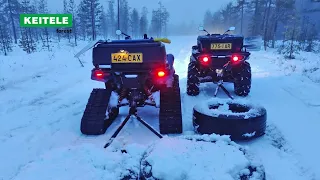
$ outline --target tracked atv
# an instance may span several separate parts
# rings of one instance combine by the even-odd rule
[[[93,60],[92,62],[94,67],[91,74],[91,79],[105,83],[105,88],[101,89],[93,89],[85,109],[81,122],[81,133],[88,135],[97,135],[104,134],[107,129],[117,117],[119,113],[119,108],[123,106],[130,106],[129,114],[114,134],[113,138],[119,133],[131,115],[136,116],[138,120],[160,137],[162,136],[141,119],[137,114],[137,108],[149,105],[159,108],[159,128],[161,134],[173,134],[182,133],[182,125],[181,104],[179,82],[179,76],[175,74],[173,65],[175,57],[171,54],[166,54],[166,50],[163,42],[169,42],[165,39],[148,39],[146,34],[143,39],[133,40],[127,35],[118,30],[117,35],[122,34],[126,36],[125,40],[99,41],[93,44]],[[157,92],[161,95],[158,104],[154,96]]]
[[[198,36],[196,45],[192,47],[192,53],[188,67],[187,86],[187,94],[191,96],[197,96],[200,92],[199,87],[200,83],[211,82],[218,84],[217,88],[215,92],[215,97],[220,87],[232,98],[229,92],[222,85],[223,82],[229,82],[234,84],[234,91],[237,96],[246,96],[250,93],[251,85],[251,69],[250,65],[247,61],[250,55],[243,44],[244,36],[230,35],[226,33],[235,30],[234,26],[230,28],[223,34],[209,34],[203,27],[199,27],[199,30],[207,32],[207,35]]]

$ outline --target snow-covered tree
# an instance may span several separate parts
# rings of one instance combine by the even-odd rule
[[[75,44],[73,45],[77,46],[77,22],[76,18],[77,20],[76,11],[76,6],[74,0],[69,0],[68,5],[67,3],[67,7],[68,13],[72,14],[73,27],[72,28],[72,33],[74,37],[74,42]]]
[[[130,18],[131,16],[130,20],[130,24],[132,32],[131,32],[133,37],[135,37],[139,36],[139,14],[137,9],[135,8],[134,8],[131,13]]]
[[[213,19],[212,14],[210,10],[207,10],[205,13],[203,23],[204,28],[208,31],[212,31],[213,25]]]
[[[297,16],[297,14],[291,16],[286,27],[285,34],[285,38],[283,41],[283,45],[280,46],[278,50],[278,52],[284,55],[285,57],[286,58],[291,59],[295,59],[295,54],[299,54],[299,50],[300,50],[298,43],[297,45],[297,40],[300,32],[299,19]]]
[[[130,13],[129,14],[130,8],[127,0],[120,0],[120,30],[126,33],[128,33],[129,29]]]
[[[87,36],[91,36],[91,40],[96,40],[97,32],[98,27],[101,25],[101,21],[100,23],[102,12],[102,8],[103,8],[100,3],[96,0],[81,0],[79,5],[78,12],[79,21],[78,24],[80,24],[80,29],[82,29],[82,32],[81,32],[84,37],[84,40]]]
[[[108,38],[108,31],[109,27],[108,25],[107,16],[103,9],[102,10],[101,15],[99,21],[99,26],[98,24],[99,30],[99,35],[100,35],[106,39]]]
[[[43,46],[44,47],[48,49],[49,52],[50,50],[50,43],[52,42],[51,39],[48,28],[46,27],[40,30],[42,30],[43,37],[41,34]],[[48,9],[47,0],[39,0],[38,3],[38,12],[42,14],[47,14],[49,13]]]
[[[139,31],[140,35],[146,34],[148,29],[148,21],[147,17],[148,13],[148,9],[145,7],[143,7],[142,10],[140,19],[139,24],[139,28],[140,26]]]
[[[0,11],[0,19],[1,17],[2,21],[0,21],[0,50],[5,56],[9,53],[8,52],[12,51],[12,40],[10,35],[9,28],[8,23],[9,25],[9,19],[5,15],[4,13]]]
[[[109,33],[108,33],[111,37],[115,36],[116,26],[115,13],[114,4],[114,0],[109,0],[108,2],[107,17],[108,27],[109,27],[108,29]]]
[[[3,18],[6,18],[8,20],[7,23],[10,24],[11,28],[11,32],[13,36],[14,42],[16,45],[18,41],[18,27],[17,27],[19,23],[19,15],[21,11],[21,5],[19,1],[20,0],[0,0],[0,6],[2,6],[2,8],[1,8],[6,17]]]
[[[21,28],[21,38],[19,41],[19,46],[23,48],[23,50],[27,52],[27,53],[31,53],[35,51],[36,51],[36,44],[34,40],[35,35],[36,36],[31,28]],[[32,13],[36,12],[36,7],[35,7],[32,5],[30,0],[22,0],[21,5],[21,13],[26,13],[24,14]]]

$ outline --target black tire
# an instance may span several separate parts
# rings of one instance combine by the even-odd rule
[[[187,94],[190,96],[195,96],[199,95],[200,92],[199,87],[200,84],[198,76],[199,76],[199,71],[195,62],[190,62],[188,66],[187,83]]]
[[[163,134],[178,134],[182,133],[182,120],[181,103],[181,99],[179,83],[179,76],[175,74],[174,77],[174,83],[172,88],[164,88],[160,90],[160,102],[159,121],[159,125],[160,133]]]
[[[109,104],[109,100],[112,92],[112,90],[106,89],[93,89],[90,96],[87,104],[82,118],[81,121],[80,129],[83,134],[88,135],[99,135],[104,134],[106,130],[112,123],[119,113],[119,108],[108,108]],[[106,119],[106,115],[107,109],[110,109],[109,113],[110,117],[109,119]]]
[[[211,134],[213,133],[221,135],[230,135],[231,140],[246,140],[261,136],[265,134],[266,126],[267,113],[265,108],[260,106],[243,103],[236,102],[229,100],[230,101],[221,100],[221,102],[218,101],[206,102],[203,104],[199,104],[194,107],[193,112],[193,124],[197,133],[204,134]],[[216,109],[222,105],[228,105],[231,112],[216,111],[215,114],[209,114],[213,112],[207,113],[211,109]]]
[[[233,71],[234,83],[234,91],[236,95],[241,96],[248,96],[249,92],[250,94],[251,86],[251,67],[249,63],[248,62],[244,62],[239,68],[235,68]]]

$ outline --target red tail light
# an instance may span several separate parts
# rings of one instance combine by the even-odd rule
[[[92,70],[92,72],[91,79],[94,80],[103,82],[107,81],[107,79],[110,74],[107,72],[102,71],[104,70],[99,69],[96,69]]]
[[[239,57],[237,56],[233,56],[232,60],[236,62],[237,61],[239,60]]]
[[[208,64],[210,60],[210,56],[206,55],[203,55],[199,57],[200,62],[203,64]]]
[[[98,78],[103,78],[104,74],[105,73],[101,70],[98,70],[94,71],[94,76]]]
[[[163,77],[167,74],[163,71],[158,71],[158,74],[157,72],[158,77]]]
[[[233,61],[231,62],[236,62],[240,61],[244,59],[244,56],[238,55],[232,55],[231,60]]]
[[[203,57],[202,61],[203,59],[203,62],[208,62],[209,60],[209,58],[207,57]]]

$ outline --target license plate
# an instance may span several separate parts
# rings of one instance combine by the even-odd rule
[[[232,43],[212,43],[211,45],[211,49],[214,50],[227,50],[232,49]]]
[[[143,54],[141,53],[123,53],[119,52],[121,53],[113,53],[111,54],[112,62],[113,63],[142,63],[143,61]]]

